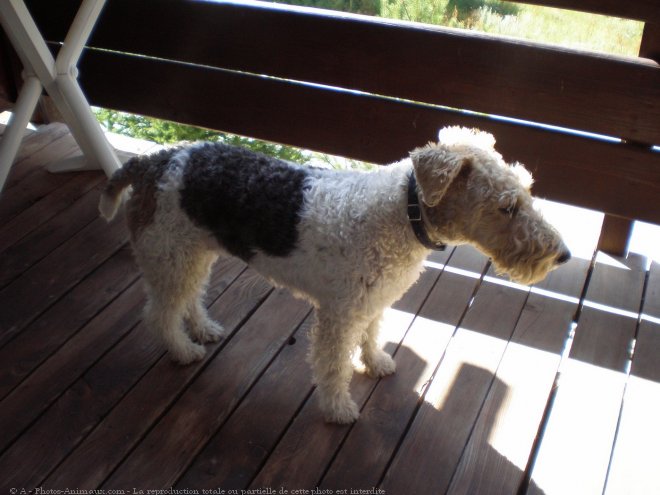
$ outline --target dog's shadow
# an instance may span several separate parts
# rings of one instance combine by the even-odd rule
[[[509,392],[509,387],[489,371],[471,364],[461,363],[451,379],[450,374],[438,374],[433,382],[424,384],[421,391],[410,386],[411,370],[423,370],[427,365],[411,348],[401,345],[394,356],[398,366],[407,368],[384,380],[378,385],[398,395],[403,387],[394,383],[400,375],[407,384],[407,397],[392,397],[401,404],[416,404],[416,415],[406,430],[406,434],[380,484],[386,493],[424,493],[430,489],[435,493],[457,492],[464,493],[530,493],[540,495],[544,493],[525,472],[527,459],[518,459],[516,463],[506,457],[506,451],[516,439],[503,437],[502,431],[498,431],[501,413]],[[384,399],[383,392],[376,391],[377,396],[367,403],[355,428],[361,428],[360,422],[378,421],[383,413],[378,402]],[[395,344],[389,343],[384,348],[391,352]],[[339,489],[347,487],[332,486]]]

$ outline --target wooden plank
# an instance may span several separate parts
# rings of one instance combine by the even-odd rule
[[[229,341],[225,338],[220,344],[210,347],[203,363],[183,368],[172,366],[171,361],[167,356],[159,361],[94,429],[44,482],[46,486],[60,487],[75,486],[91,489],[98,487],[122,461],[172,403],[190,383],[203,367]],[[219,321],[232,334],[238,330],[244,321],[266,297],[272,287],[250,269],[241,274],[211,307],[210,314]],[[140,410],[141,414],[136,417],[135,410]],[[150,408],[142,407],[147,402]]]
[[[199,2],[119,1],[107,5],[90,45],[122,52],[144,54],[155,57],[364,91],[369,93],[518,118],[648,142],[660,142],[660,67],[638,60],[593,54],[479,33],[329,11],[295,8],[267,3]],[[58,15],[51,11],[61,8],[45,2],[34,3],[34,11],[50,39],[60,41],[69,24],[57,23]],[[175,31],[178,36],[162,36]]]
[[[115,222],[108,224],[104,219],[97,219],[72,237],[39,262],[26,271],[17,279],[0,291],[0,346],[5,344],[35,318],[69,290],[82,278],[96,268],[127,242],[127,233],[123,222]],[[83,251],[86,256],[79,256]]]
[[[85,330],[91,334],[87,340],[86,349],[70,344],[57,357],[66,354],[74,358],[71,362],[47,367],[54,371],[63,372],[66,378],[74,377],[72,381],[66,383],[64,389],[51,405],[0,457],[3,475],[0,479],[0,488],[6,492],[13,486],[36,486],[67,452],[71,443],[86,433],[78,430],[78,424],[96,422],[107,407],[119,398],[127,382],[132,383],[133,373],[143,374],[153,360],[161,351],[145,333],[133,328],[139,320],[143,303],[142,290],[138,282],[117,299],[124,305],[112,305],[112,309],[102,314],[105,323],[98,322]],[[26,399],[25,394],[10,394],[6,401],[15,396],[21,400],[15,407],[11,401],[3,409],[18,415],[33,404],[38,413],[43,408],[41,403]],[[25,382],[37,387],[33,395],[45,394],[45,401],[53,401],[48,386],[50,382],[62,382],[55,377],[38,380],[29,380]],[[107,349],[122,338],[127,345],[121,354],[111,349],[104,361],[85,371]],[[17,419],[6,431],[13,436],[17,423],[30,423]],[[103,335],[99,334],[93,326],[107,326]],[[99,377],[98,372],[104,370],[108,374]],[[39,449],[42,444],[49,445],[48,449]],[[87,358],[86,350],[91,351],[91,359]],[[35,418],[35,414],[29,413],[27,419]],[[81,380],[75,380],[75,376],[81,376]],[[137,372],[131,365],[139,367]],[[134,359],[137,354],[142,359]]]
[[[193,489],[214,486],[221,487],[226,490],[246,488],[261,463],[276,442],[279,436],[311,391],[309,379],[309,365],[305,359],[309,345],[308,332],[313,322],[313,317],[309,316],[293,336],[295,340],[284,346],[274,362],[222,427],[214,436],[175,486],[179,488]]]
[[[109,348],[122,338],[139,320],[144,300],[140,284],[136,283],[124,292],[92,320],[63,347],[8,395],[4,398],[0,412],[0,427],[4,433],[0,441],[0,451],[5,450],[18,436],[29,425],[65,390],[81,375]],[[0,462],[7,475],[16,470],[8,468],[11,464],[7,459],[13,455],[4,456]],[[14,478],[2,477],[5,482]],[[15,459],[19,464],[20,456]]]
[[[70,337],[83,328],[85,324],[137,279],[137,275],[130,250],[127,246],[121,249],[88,277],[83,280],[0,350],[0,360],[3,364],[3,372],[0,376],[0,399],[2,399],[44,361],[49,356],[67,342]]]
[[[35,170],[43,167],[43,161],[35,160],[29,160],[30,157],[38,153],[40,157],[46,156],[43,152],[63,138],[70,135],[67,125],[59,123],[55,123],[38,127],[36,131],[26,130],[26,135],[22,141],[10,172],[3,189],[3,197],[6,192]]]
[[[570,262],[551,273],[543,282],[532,288],[510,341],[498,366],[493,385],[489,392],[453,479],[448,493],[516,493],[522,480],[557,372],[562,352],[589,268],[589,261],[574,257]]]
[[[102,174],[98,172],[86,172],[78,175],[83,176],[88,183],[95,184],[94,190],[88,192],[60,213],[33,230],[29,234],[0,253],[0,288],[4,288],[26,271],[36,264],[95,220],[99,218],[98,207],[98,202],[101,186]],[[47,195],[43,202],[50,202],[49,198],[55,195],[57,191]],[[24,215],[20,214],[13,218],[18,219]],[[43,201],[37,201],[34,205],[37,205]]]
[[[574,10],[584,11],[599,14],[640,20],[645,21],[660,21],[660,9],[657,0],[644,0],[633,2],[621,2],[617,0],[525,0],[525,3]]]
[[[72,384],[6,454],[9,460],[19,460],[24,452],[34,449],[40,438],[51,438],[56,447],[41,453],[33,459],[23,460],[13,476],[15,484],[21,482],[25,486],[39,486],[45,477],[83,440],[82,448],[99,435],[105,426],[117,419],[117,410],[127,411],[124,401],[130,401],[131,419],[121,418],[127,423],[113,425],[124,434],[127,428],[135,428],[138,433],[133,441],[137,442],[141,436],[139,430],[145,419],[151,424],[162,410],[157,406],[175,397],[180,390],[181,383],[185,383],[198,373],[203,363],[183,369],[172,363],[152,334],[139,325],[132,332],[114,347]],[[231,262],[214,275],[214,285],[223,285],[235,279],[245,266],[241,263]],[[79,486],[94,474],[82,470],[79,464],[67,464],[68,459],[63,465],[72,467],[65,475],[74,477],[72,486]],[[95,468],[91,471],[96,474],[113,461],[101,461],[97,452],[95,456],[87,452],[83,459],[75,451],[73,459],[84,465],[93,460]],[[134,437],[121,437],[128,446],[117,446],[121,452],[111,454],[121,459],[131,447],[129,440]],[[252,298],[245,306],[237,308],[237,315],[245,316],[244,309],[261,302]],[[145,403],[149,409],[136,421],[135,412],[145,409]],[[141,394],[142,403],[136,403],[137,392]],[[160,383],[154,383],[154,376],[160,377]],[[105,415],[103,424],[96,426]],[[153,402],[143,402],[151,398]]]
[[[644,270],[640,259],[632,255],[624,262],[601,256],[593,271],[569,356],[562,371],[558,389],[531,474],[532,483],[528,493],[552,495],[573,492],[583,494],[602,493],[615,434],[626,377],[625,370],[629,352],[635,333],[644,279]]]
[[[129,249],[127,245],[86,279],[82,281],[9,343],[0,350],[0,359],[4,359],[8,373],[0,381],[0,398],[4,397],[51,354],[57,350],[66,352],[64,345],[71,336],[77,332],[121,292],[136,280],[137,274]],[[230,258],[218,263],[213,272],[207,291],[207,301],[213,301],[223,292],[243,265]],[[43,408],[48,404],[44,393]],[[39,342],[40,346],[35,346],[33,342]],[[48,393],[57,393],[56,389]]]
[[[660,475],[657,464],[657,457],[653,454],[660,443],[660,425],[657,420],[660,415],[660,366],[657,359],[660,354],[660,264],[654,261],[651,265],[640,327],[635,346],[630,376],[626,385],[623,406],[605,492],[606,495],[614,495],[624,493],[628,495],[644,495],[652,493],[660,493]]]
[[[492,276],[484,279],[469,309],[449,344],[445,354],[424,396],[424,401],[385,474],[381,487],[388,493],[445,493],[462,456],[488,393],[498,379],[494,377],[529,293],[529,288],[512,285]],[[500,396],[491,402],[494,407],[500,406],[504,398]]]
[[[660,315],[660,261],[651,261],[648,276],[648,280],[645,293],[640,325],[637,341],[634,351],[631,372],[631,376],[660,382],[660,364],[657,358],[658,354],[653,352],[657,345],[657,340],[660,335],[657,331]]]
[[[97,105],[137,112],[208,127],[378,163],[387,163],[404,157],[412,149],[436,138],[438,129],[446,125],[478,127],[493,133],[497,137],[499,149],[507,159],[525,162],[536,178],[535,192],[552,199],[653,222],[660,222],[657,198],[660,191],[660,154],[629,145],[606,142],[425,106],[344,92],[334,91],[265,78],[101,52],[90,52],[85,56],[86,71],[81,72],[81,81],[89,98]],[[318,120],[318,115],[323,115],[323,125],[309,125]],[[179,89],[183,83],[189,89],[184,94]],[[196,97],[205,94],[203,103]],[[592,180],[597,173],[599,181]]]
[[[5,223],[37,201],[56,189],[69,180],[68,176],[61,174],[49,174],[44,167],[52,161],[74,155],[80,151],[70,135],[65,135],[52,142],[48,141],[45,145],[15,165],[11,169],[7,184],[3,190],[0,203],[0,223]]]
[[[393,407],[391,398],[380,396],[381,402],[367,407],[362,418],[352,427],[325,424],[313,394],[297,415],[251,484],[250,488],[273,487],[288,489],[304,488],[311,489],[318,485],[328,465],[350,431],[365,421],[365,425],[373,425],[377,415],[369,412],[374,407]],[[432,335],[431,328],[443,335],[451,331],[463,312],[478,281],[486,260],[469,248],[458,248],[449,260],[450,268],[446,268],[413,323],[420,328],[413,333],[421,332],[428,336]],[[425,364],[411,352],[407,350],[404,343],[395,356],[398,372],[380,382],[397,384],[407,380],[408,392],[423,373]],[[362,407],[376,385],[374,381],[362,375],[355,375],[351,385],[352,398]],[[411,312],[405,325],[385,326],[385,332],[394,332],[386,337],[389,342],[399,342],[406,334],[406,330],[416,312]],[[465,277],[455,274],[460,268],[471,273],[472,277]],[[444,349],[440,344],[437,360]],[[313,450],[308,445],[315,445]]]
[[[61,187],[37,201],[0,227],[0,253],[2,253],[39,227],[74,203],[102,181],[104,176],[98,173],[77,173],[70,177],[69,181]]]
[[[220,358],[211,362],[166,414],[105,482],[103,487],[134,486],[141,488],[170,487],[185,471],[191,459],[203,446],[233,410],[240,399],[251,387],[271,360],[299,326],[310,311],[308,304],[295,299],[283,290],[275,290],[251,317],[242,329],[225,347]]]

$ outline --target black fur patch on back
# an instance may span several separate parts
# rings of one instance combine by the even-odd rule
[[[206,143],[190,149],[190,154],[184,174],[181,195],[181,207],[197,224],[210,230],[222,246],[235,256],[247,261],[256,254],[256,249],[273,256],[286,256],[297,246],[299,213],[303,203],[303,182],[307,175],[304,169],[290,165],[285,162],[241,148],[217,143]]]

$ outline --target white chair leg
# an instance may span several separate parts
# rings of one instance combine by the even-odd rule
[[[54,165],[48,170],[55,171],[102,168],[108,176],[121,166],[120,162],[91,111],[90,107],[77,81],[77,62],[88,38],[105,3],[105,0],[83,0],[56,60],[52,56],[36,25],[22,0],[0,0],[0,19],[6,32],[28,72],[35,75],[52,98],[84,154],[85,160],[74,160],[60,166]],[[18,150],[15,136],[0,148],[4,152],[0,166],[0,187]],[[25,97],[19,97],[26,109],[35,97],[33,88]],[[31,107],[29,112],[24,111],[20,113],[21,120],[30,117],[35,107]]]
[[[52,165],[48,170],[54,172],[95,169],[102,168],[108,176],[122,166],[114,150],[108,142],[85,97],[75,78],[69,75],[59,75],[49,93],[62,114],[74,137],[87,160],[83,168],[74,164],[73,168],[65,163]]]
[[[11,117],[0,142],[0,190],[1,192],[17,153],[26,128],[35,109],[39,98],[42,93],[43,88],[39,80],[36,76],[27,76],[16,103]]]

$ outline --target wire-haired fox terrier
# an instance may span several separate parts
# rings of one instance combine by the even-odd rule
[[[557,231],[534,209],[530,192],[532,177],[520,164],[507,165],[494,148],[495,139],[489,134],[462,128],[444,128],[439,135],[439,142],[412,151],[409,158],[371,172],[339,171],[300,166],[239,148],[217,143],[200,143],[131,159],[110,178],[100,200],[100,211],[108,221],[117,213],[125,187],[133,186],[127,205],[127,219],[137,262],[143,273],[148,295],[144,318],[147,326],[157,331],[175,360],[185,364],[201,359],[206,351],[202,343],[216,341],[224,334],[221,326],[210,319],[201,301],[212,265],[220,253],[237,256],[277,285],[284,286],[311,302],[316,314],[309,357],[324,416],[329,422],[348,423],[357,419],[359,411],[348,390],[352,372],[351,354],[358,345],[367,373],[378,378],[395,372],[395,361],[376,344],[381,314],[417,280],[429,250],[447,244],[472,244],[492,259],[496,267],[520,283],[534,283],[571,256]]]

